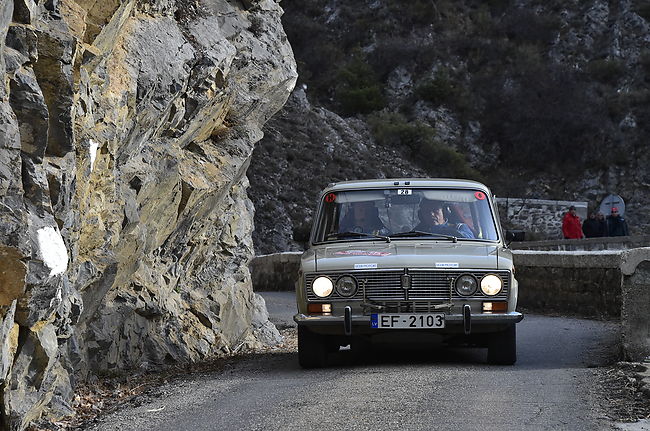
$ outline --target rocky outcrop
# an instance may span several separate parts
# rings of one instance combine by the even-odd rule
[[[53,417],[70,413],[72,381],[93,372],[193,361],[259,344],[277,342],[279,335],[266,317],[263,299],[252,292],[247,264],[253,253],[251,236],[253,209],[247,195],[248,182],[245,173],[262,125],[282,106],[296,81],[295,62],[280,23],[281,9],[274,0],[231,2],[224,0],[179,1],[169,0],[63,0],[55,1],[11,0],[0,2],[0,212],[0,421],[5,429],[22,429],[45,413]]]

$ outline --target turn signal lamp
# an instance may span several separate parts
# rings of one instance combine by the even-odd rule
[[[507,312],[507,302],[483,302],[482,304],[482,308],[483,312],[487,312],[489,313],[494,312],[499,313],[503,312]]]
[[[325,304],[318,304],[310,303],[312,304],[308,304],[308,311],[310,314],[321,313],[331,313],[332,309],[331,304],[323,303]]]

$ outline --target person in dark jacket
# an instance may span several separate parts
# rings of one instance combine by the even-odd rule
[[[569,211],[564,215],[562,223],[562,229],[563,235],[565,239],[580,239],[584,238],[580,218],[576,213],[576,209],[575,206],[570,206]]]
[[[475,238],[474,234],[467,224],[463,223],[450,223],[445,216],[445,205],[441,202],[437,201],[423,200],[420,204],[418,215],[421,222],[413,230],[419,231],[452,236],[471,239]]]
[[[599,211],[598,213],[592,212],[589,216],[583,223],[582,228],[584,235],[588,238],[599,237],[603,237],[607,235],[607,226],[603,215]]]
[[[378,214],[378,210],[372,201],[353,203],[348,212],[340,223],[340,232],[348,232],[363,233],[377,235],[386,235],[390,233],[381,221]]]
[[[621,217],[617,207],[612,207],[610,216],[607,217],[607,230],[608,236],[629,236],[628,226],[626,220],[622,217]]]

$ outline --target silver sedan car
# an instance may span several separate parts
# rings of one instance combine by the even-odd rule
[[[320,195],[317,213],[309,241],[309,249],[303,254],[296,289],[298,312],[294,317],[298,327],[299,363],[306,368],[326,366],[328,352],[339,350],[340,345],[363,346],[376,341],[386,342],[392,340],[420,342],[435,338],[454,344],[488,347],[488,362],[495,364],[513,364],[516,360],[516,325],[524,316],[516,311],[518,287],[514,274],[513,259],[500,225],[496,207],[490,190],[481,183],[465,180],[431,179],[382,179],[344,182],[329,185]]]

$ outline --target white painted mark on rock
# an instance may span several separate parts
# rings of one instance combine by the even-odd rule
[[[37,238],[40,258],[49,269],[50,267],[50,277],[63,273],[67,270],[68,262],[68,253],[62,237],[58,230],[49,226],[38,229]]]
[[[92,140],[93,139],[89,140],[89,150],[90,156],[91,172],[93,169],[95,160],[96,160],[97,151],[99,146],[99,143],[94,141]]]

